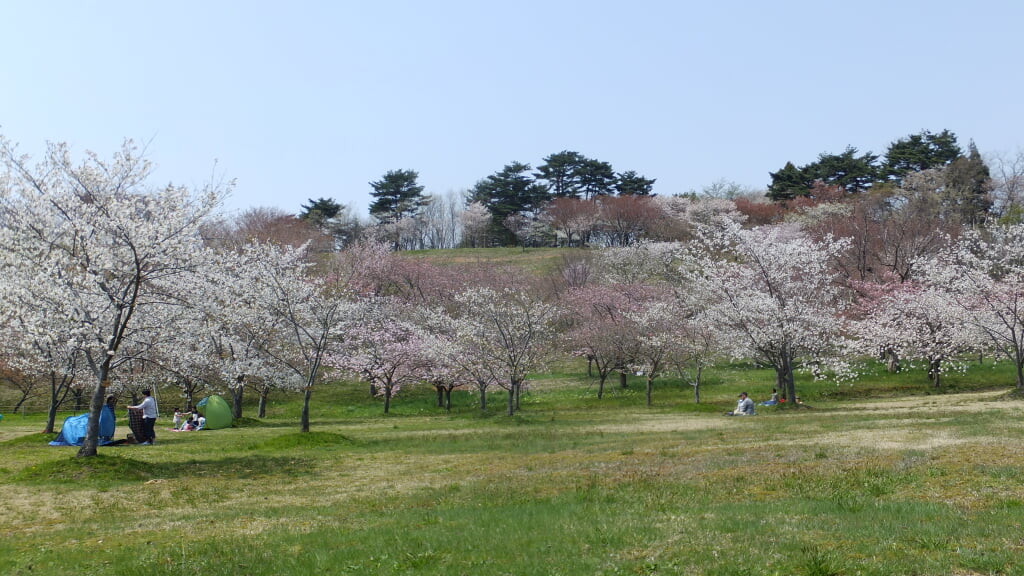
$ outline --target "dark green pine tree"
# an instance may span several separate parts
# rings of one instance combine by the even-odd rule
[[[375,198],[369,208],[370,215],[383,223],[395,222],[403,218],[417,215],[428,200],[423,194],[424,186],[418,184],[418,173],[413,170],[393,170],[388,172],[378,181],[368,183],[373,189],[371,196]]]
[[[500,171],[478,182],[469,192],[469,202],[478,202],[487,208],[492,218],[492,238],[495,243],[506,245],[514,245],[516,241],[515,237],[503,224],[509,216],[518,215],[531,219],[535,218],[540,209],[552,198],[547,186],[536,181],[530,174],[531,166],[520,162],[511,162]]]
[[[630,170],[619,174],[615,186],[616,193],[621,196],[645,196],[652,195],[653,191],[653,186],[657,179],[648,179],[641,176],[634,171]]]
[[[588,160],[578,152],[565,150],[558,153],[552,154],[544,158],[544,164],[538,166],[534,176],[538,179],[545,180],[553,197],[566,197],[579,198],[581,186],[580,177],[580,167]]]
[[[787,162],[783,168],[776,172],[769,173],[772,180],[766,195],[774,202],[790,200],[798,196],[805,196],[809,194],[813,179],[802,169],[798,168],[791,162]]]
[[[320,227],[324,222],[334,218],[344,209],[344,205],[340,204],[332,199],[322,198],[316,200],[308,199],[308,205],[301,205],[302,211],[299,215],[300,219],[311,222]]]
[[[948,130],[944,130],[937,134],[926,131],[903,138],[891,143],[886,153],[883,171],[883,176],[894,178],[898,181],[904,175],[910,172],[919,172],[924,170],[946,166],[962,155],[962,151],[957,142],[956,135]]]
[[[869,152],[857,157],[856,147],[848,146],[842,154],[821,153],[817,161],[801,169],[811,182],[820,180],[826,184],[842,187],[847,193],[856,193],[867,189],[873,183],[879,180],[878,156]]]
[[[610,163],[587,158],[579,168],[579,175],[580,189],[584,199],[591,199],[600,196],[606,196],[614,193],[617,177]]]

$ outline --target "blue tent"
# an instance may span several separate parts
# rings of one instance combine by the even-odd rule
[[[57,437],[48,444],[52,446],[81,446],[85,437],[89,414],[84,413],[79,415],[71,416],[65,419]],[[101,411],[99,425],[98,443],[102,445],[111,443],[115,432],[115,415],[113,410],[110,406],[104,405]]]

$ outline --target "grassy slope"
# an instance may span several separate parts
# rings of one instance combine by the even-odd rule
[[[430,390],[413,390],[397,399],[387,418],[360,385],[334,385],[314,392],[313,433],[297,434],[298,399],[279,396],[266,421],[228,430],[193,433],[160,432],[158,446],[108,448],[96,459],[76,461],[73,448],[49,448],[39,433],[41,418],[9,418],[0,423],[1,452],[0,574],[63,574],[77,566],[82,574],[834,574],[1017,574],[1024,489],[1019,480],[1024,464],[1018,401],[1001,402],[1009,374],[983,366],[951,383],[960,393],[927,394],[923,375],[902,375],[887,388],[881,376],[850,387],[802,382],[802,393],[814,408],[790,412],[764,408],[755,418],[723,418],[740,387],[759,397],[766,395],[769,373],[726,366],[710,376],[702,406],[693,405],[689,388],[671,380],[659,381],[653,408],[644,406],[639,380],[596,401],[593,384],[568,367],[566,373],[535,381],[519,416],[501,417],[502,396],[491,398],[495,411],[481,416],[468,393],[458,393],[452,415],[436,410]],[[858,398],[864,389],[885,399]]]

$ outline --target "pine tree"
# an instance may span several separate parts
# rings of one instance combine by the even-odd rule
[[[519,215],[532,220],[551,197],[548,187],[535,181],[530,175],[531,165],[513,161],[500,171],[478,182],[470,192],[469,198],[470,202],[478,202],[487,208],[492,218],[492,234],[500,244],[515,244],[514,236],[502,226],[508,217]]]
[[[657,179],[648,179],[638,174],[634,171],[630,170],[619,174],[615,187],[616,192],[621,196],[647,196],[652,194],[654,184]]]
[[[891,143],[886,153],[883,171],[885,176],[893,177],[898,180],[908,172],[919,172],[927,169],[944,167],[963,154],[957,142],[956,135],[948,130],[944,130],[936,135],[926,130]]]
[[[424,186],[417,184],[418,174],[415,170],[393,170],[388,172],[378,181],[369,183],[374,190],[370,195],[377,199],[369,206],[370,215],[383,223],[393,223],[407,217],[415,216],[428,200],[423,194]]]
[[[782,201],[794,199],[795,197],[808,195],[813,180],[802,169],[798,168],[791,162],[787,162],[783,168],[776,172],[769,174],[773,182],[768,187],[767,196],[774,201]]]

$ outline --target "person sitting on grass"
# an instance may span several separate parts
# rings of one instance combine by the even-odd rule
[[[740,392],[736,410],[725,413],[728,416],[745,416],[754,415],[754,403],[748,396],[746,392]]]
[[[777,390],[773,387],[772,393],[769,399],[760,403],[760,405],[766,406],[770,406],[775,405],[779,403],[779,396]]]
[[[179,429],[179,431],[195,431],[197,424],[197,414],[194,410],[193,412],[189,413],[188,418],[184,422]]]

